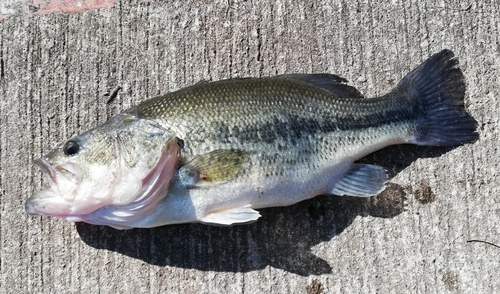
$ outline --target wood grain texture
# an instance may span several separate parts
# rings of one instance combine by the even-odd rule
[[[439,293],[495,293],[500,289],[500,248],[467,240],[481,240],[500,245],[499,133],[500,5],[498,1],[386,1],[377,3],[362,1],[122,1],[109,8],[70,14],[12,15],[0,21],[0,293],[315,293]],[[56,219],[29,216],[24,213],[24,201],[43,185],[41,174],[33,165],[34,160],[65,138],[93,127],[142,100],[204,80],[296,73],[327,72],[343,76],[369,98],[387,92],[410,70],[432,54],[446,48],[454,50],[467,81],[466,106],[479,123],[480,141],[453,149],[398,146],[385,149],[362,160],[387,167],[393,177],[388,191],[373,199],[321,197],[289,207],[261,210],[263,216],[256,224],[226,228],[189,224],[143,230],[117,231],[111,228],[71,223]],[[122,88],[114,100],[106,104],[110,94],[118,85]]]

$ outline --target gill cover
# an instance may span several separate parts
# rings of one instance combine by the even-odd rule
[[[67,219],[71,221],[83,221],[92,224],[110,226],[117,229],[127,229],[135,227],[143,220],[154,211],[157,205],[167,194],[170,183],[176,171],[176,168],[180,154],[180,150],[177,138],[173,138],[166,143],[161,153],[161,157],[156,165],[142,181],[142,186],[138,193],[135,195],[134,200],[129,203],[121,205],[108,205],[88,214]]]

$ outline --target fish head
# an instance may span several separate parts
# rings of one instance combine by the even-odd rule
[[[62,143],[46,155],[37,160],[36,164],[41,168],[50,185],[48,189],[37,192],[28,199],[25,206],[27,213],[33,214],[53,216],[73,221],[86,221],[93,212],[107,206],[123,206],[136,201],[138,196],[143,197],[165,197],[168,186],[164,184],[158,189],[158,182],[164,182],[169,183],[173,175],[180,150],[173,137],[154,121],[140,119],[133,115],[121,114],[101,126],[74,137]],[[158,195],[149,195],[151,190]]]

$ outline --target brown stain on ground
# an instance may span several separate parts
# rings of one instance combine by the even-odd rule
[[[450,291],[459,289],[458,288],[458,282],[459,284],[458,276],[457,274],[451,271],[447,271],[443,276],[442,280],[446,286]]]
[[[385,190],[375,197],[370,198],[370,203],[369,207],[370,215],[379,217],[383,217],[388,218],[396,216],[403,212],[405,207],[406,193],[403,187],[397,184],[393,183],[387,183]]]
[[[306,286],[306,293],[309,294],[322,294],[324,289],[320,281],[316,279],[314,279],[311,284]]]
[[[436,199],[436,195],[433,191],[429,185],[427,181],[423,180],[424,181],[421,181],[419,189],[415,190],[413,194],[414,194],[416,200],[421,203],[424,204],[428,204],[434,202]]]

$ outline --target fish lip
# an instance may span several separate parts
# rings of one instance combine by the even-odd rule
[[[50,186],[51,185],[52,186],[56,184],[56,171],[52,165],[46,157],[41,157],[35,161],[35,165],[37,165],[42,171],[45,176],[48,176]]]
[[[25,205],[25,209],[26,213],[30,215],[49,216],[72,221],[84,221],[85,219],[85,215],[74,214],[66,213],[58,213],[56,214],[52,213],[48,213],[38,208],[40,204],[39,201],[44,199],[39,199],[35,197],[32,196],[26,201]]]
[[[41,157],[33,163],[38,166],[42,171],[45,177],[49,179],[49,184],[55,191],[59,190],[57,186],[58,179],[57,181],[58,176],[62,176],[71,181],[76,177],[79,178],[75,173],[60,165],[54,165],[45,157]],[[78,186],[78,183],[75,185]]]
[[[27,199],[25,206],[25,211],[29,214],[50,215],[54,215],[51,213],[43,213],[43,209],[38,209],[38,206],[43,207],[47,201],[52,201],[60,207],[69,206],[74,197],[74,193],[78,187],[77,183],[69,194],[68,191],[62,192],[59,186],[60,183],[65,181],[66,179],[70,181],[75,178],[75,174],[67,169],[59,165],[54,165],[46,156],[42,156],[33,163],[40,168],[43,174],[43,178],[46,179],[50,187],[37,192]]]

